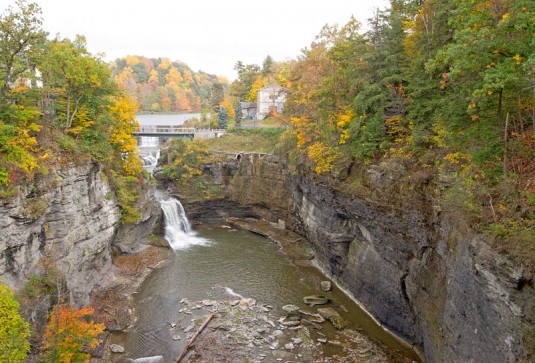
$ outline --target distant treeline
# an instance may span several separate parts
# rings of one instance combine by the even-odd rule
[[[115,60],[112,65],[114,79],[128,94],[138,102],[140,111],[153,112],[170,112],[177,111],[198,112],[209,106],[210,90],[215,83],[229,84],[226,79],[205,73],[192,71],[187,65],[178,61],[171,61],[166,58],[151,59],[140,56],[125,56],[127,57]]]

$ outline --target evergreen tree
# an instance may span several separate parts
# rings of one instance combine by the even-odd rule
[[[251,92],[252,87],[256,79],[261,75],[261,71],[259,66],[254,64],[245,65],[240,61],[238,61],[234,68],[238,73],[238,79],[233,82],[231,86],[231,90],[230,94],[246,101],[250,101],[249,97]]]
[[[272,57],[268,55],[263,62],[262,69],[261,74],[262,72],[262,76],[268,76],[271,72],[271,68],[273,64],[273,59]]]
[[[228,123],[229,117],[228,112],[226,108],[220,105],[219,112],[217,119],[218,128],[223,129],[227,129],[228,127]]]
[[[235,109],[235,127],[241,127],[241,121],[243,117],[243,115],[241,103],[239,99],[238,99],[235,106],[234,111]]]

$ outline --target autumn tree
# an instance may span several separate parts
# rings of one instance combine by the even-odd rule
[[[28,76],[40,51],[40,49],[45,40],[45,34],[41,27],[42,26],[41,9],[36,3],[28,3],[24,0],[16,0],[16,8],[8,7],[6,13],[0,15],[0,107],[4,107],[4,103],[12,87],[20,77]]]
[[[87,127],[86,122],[93,122],[86,119],[85,113],[90,110],[98,111],[99,106],[104,105],[104,98],[112,92],[113,87],[110,75],[110,71],[106,64],[99,59],[90,55],[86,48],[85,38],[79,36],[73,41],[66,39],[55,39],[48,44],[46,54],[40,62],[39,66],[44,76],[43,90],[52,97],[57,98],[56,106],[56,112],[61,120],[61,125],[66,133],[70,130],[73,124],[77,123],[83,127]],[[96,114],[86,116],[94,119]]]
[[[210,106],[211,110],[215,113],[218,113],[220,109],[220,104],[223,102],[224,98],[224,92],[223,85],[220,83],[214,83],[210,91]]]
[[[111,129],[111,133],[110,142],[117,152],[123,158],[123,170],[128,175],[138,175],[142,170],[141,161],[139,157],[139,152],[136,139],[133,136],[134,132],[140,127],[135,118],[135,113],[137,110],[137,105],[132,98],[125,96],[117,96],[113,101],[110,107],[110,113],[115,122]]]
[[[50,315],[50,320],[45,330],[43,347],[47,353],[47,358],[49,362],[72,363],[84,363],[88,361],[90,357],[90,350],[95,349],[101,341],[97,337],[103,332],[105,328],[104,324],[97,324],[90,320],[93,313],[93,308],[86,308],[76,309],[70,306],[55,306]]]
[[[23,362],[30,348],[29,340],[30,332],[29,324],[23,319],[19,313],[19,304],[10,288],[3,283],[0,278],[0,362],[12,363]]]

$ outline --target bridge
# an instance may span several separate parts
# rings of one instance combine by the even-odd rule
[[[139,128],[134,134],[134,136],[150,137],[169,138],[217,138],[224,134],[227,131],[223,129],[205,129],[187,128],[165,125],[146,125]]]

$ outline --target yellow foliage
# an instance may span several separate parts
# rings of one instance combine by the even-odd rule
[[[234,108],[231,104],[229,100],[225,99],[220,105],[221,106],[225,107],[225,108],[228,112],[228,114],[230,118],[234,118],[235,117],[235,113]]]
[[[412,150],[406,149],[403,147],[393,147],[389,149],[389,151],[384,156],[385,159],[394,158],[398,158],[405,159],[412,158],[414,155]]]
[[[128,66],[134,66],[140,63],[140,59],[139,58],[135,56],[127,55],[126,58],[126,62]]]
[[[264,87],[264,81],[262,77],[263,76],[258,76],[252,86],[251,89],[249,96],[250,101],[252,102],[256,102],[257,100],[257,94],[258,90]]]
[[[439,148],[446,148],[447,146],[447,138],[449,137],[450,133],[446,128],[441,125],[437,124],[434,124],[432,128],[434,135],[431,139]]]
[[[153,70],[150,71],[150,77],[149,75],[148,83],[150,83],[154,82],[158,83],[159,77],[159,76],[157,71],[153,69]]]
[[[399,115],[399,116],[392,117],[385,120],[385,122],[387,129],[387,133],[396,137],[396,142],[400,142],[407,134],[409,130],[403,125],[404,120],[403,116]]]
[[[87,109],[84,105],[76,114],[73,121],[72,125],[68,130],[69,133],[74,135],[78,135],[85,129],[89,128],[90,126],[94,124],[94,121],[90,119]]]
[[[466,153],[459,152],[455,152],[453,153],[449,153],[443,158],[451,164],[458,164],[462,165],[467,164],[471,162],[471,155]]]
[[[50,321],[45,331],[43,347],[49,352],[49,357],[53,361],[57,361],[61,363],[69,363],[88,362],[90,355],[87,350],[95,349],[101,342],[97,337],[103,332],[105,328],[104,324],[96,324],[88,319],[93,313],[93,309],[85,307],[78,310],[70,306],[64,307],[55,306],[50,316]]]
[[[132,135],[139,126],[135,118],[135,112],[137,109],[137,105],[133,99],[126,96],[122,96],[115,99],[110,108],[110,113],[116,122],[111,129],[111,133],[110,142],[122,156],[123,166],[123,170],[130,175],[135,175],[141,172],[142,168],[141,160],[138,156],[139,152],[137,146],[137,141]]]
[[[289,118],[294,127],[295,126],[294,134],[296,135],[297,139],[297,147],[302,148],[312,140],[312,136],[309,130],[310,120],[306,117],[302,117],[298,118],[294,117]]]
[[[168,69],[172,65],[171,61],[167,58],[163,58],[161,62],[158,66],[158,68],[163,69]]]
[[[336,124],[337,126],[341,131],[339,140],[339,144],[345,144],[350,138],[349,130],[348,128],[351,122],[356,116],[355,112],[351,109],[350,109],[345,111],[345,112],[338,115],[338,119]]]
[[[172,89],[176,91],[180,88],[180,83],[184,81],[182,75],[178,69],[174,67],[171,67],[165,77],[168,86],[172,88]]]
[[[319,174],[323,174],[331,171],[334,167],[335,163],[341,156],[341,152],[337,149],[324,144],[323,142],[315,142],[307,148],[307,155],[311,161],[315,163],[315,172]]]

